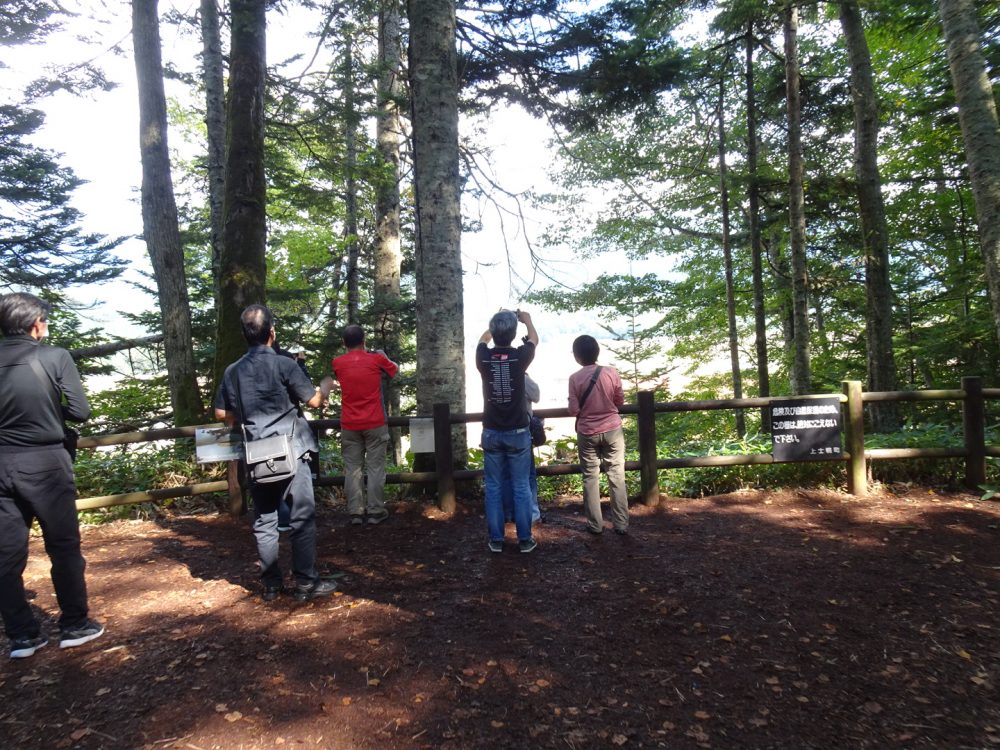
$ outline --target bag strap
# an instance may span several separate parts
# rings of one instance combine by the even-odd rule
[[[588,386],[580,398],[579,403],[579,408],[581,411],[587,399],[595,386],[603,366],[597,366],[594,371],[590,380]]]
[[[598,365],[595,369],[592,375],[588,385],[581,397],[580,397],[578,406],[579,410],[575,422],[575,426],[578,422],[579,418],[579,413],[582,412],[583,407],[596,384],[603,366]]]
[[[35,347],[28,361],[29,365],[47,392],[56,410],[57,415],[62,422],[62,409],[59,395],[52,381],[45,372],[40,362],[39,357],[38,348]]]
[[[245,444],[249,441],[247,437],[245,425],[245,417],[246,413],[242,403],[241,391],[239,383],[239,374],[237,369],[247,355],[244,356],[237,365],[233,374],[234,383],[236,394],[237,402],[239,406],[241,419],[240,422],[241,430]],[[293,419],[291,432],[289,437],[294,439],[294,432],[298,415],[298,407],[295,406],[296,413]]]

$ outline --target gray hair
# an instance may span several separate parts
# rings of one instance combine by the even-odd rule
[[[15,292],[0,297],[0,328],[5,336],[25,335],[29,333],[34,325],[39,320],[47,320],[50,307],[49,303],[29,293]]]
[[[513,340],[516,334],[518,323],[517,315],[513,312],[508,310],[502,310],[493,315],[489,324],[489,329],[495,343],[500,346],[509,346]]]

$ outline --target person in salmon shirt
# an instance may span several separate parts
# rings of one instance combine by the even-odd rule
[[[621,418],[618,410],[624,403],[623,385],[615,367],[596,365],[601,346],[591,335],[581,335],[573,343],[573,355],[582,368],[570,376],[568,407],[570,414],[576,417],[576,425],[578,452],[583,473],[583,497],[588,532],[597,535],[604,530],[600,501],[599,479],[601,470],[606,470],[611,499],[611,517],[614,531],[619,534],[627,534],[629,519],[628,503],[624,472],[625,444]]]

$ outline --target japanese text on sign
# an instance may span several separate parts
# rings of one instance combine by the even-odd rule
[[[776,461],[840,459],[842,453],[840,427],[840,402],[838,397],[785,401],[771,408],[772,420],[772,453]]]

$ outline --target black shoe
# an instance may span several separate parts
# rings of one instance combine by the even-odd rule
[[[104,627],[98,623],[92,620],[88,620],[82,625],[77,627],[64,629],[62,630],[60,640],[60,648],[69,648],[79,646],[97,638],[104,633]]]
[[[618,534],[619,535],[627,535],[628,531],[627,528],[623,527],[614,527],[614,533]]]
[[[503,549],[503,540],[489,540],[488,547],[491,553],[502,553]]]
[[[12,639],[10,642],[10,659],[26,658],[32,656],[39,649],[48,644],[48,638],[41,634],[34,637]]]
[[[389,512],[384,510],[383,511],[372,514],[368,516],[367,521],[368,525],[376,525],[380,524],[385,521],[389,518]]]
[[[595,536],[600,535],[603,533],[603,529],[594,529],[587,525],[586,529],[588,533]]]
[[[363,514],[352,514],[350,523],[353,525],[362,525],[364,522],[364,518]]]
[[[289,525],[278,525],[277,529],[279,533],[284,532],[290,532],[293,528]]]
[[[530,553],[536,549],[538,545],[534,538],[530,538],[528,539],[519,541],[519,551],[522,553]]]
[[[283,587],[279,585],[280,586],[265,586],[262,595],[263,601],[268,602],[276,600],[284,591]]]
[[[325,580],[318,580],[310,586],[297,586],[294,591],[293,595],[296,601],[302,602],[332,594],[337,588],[336,582]]]

